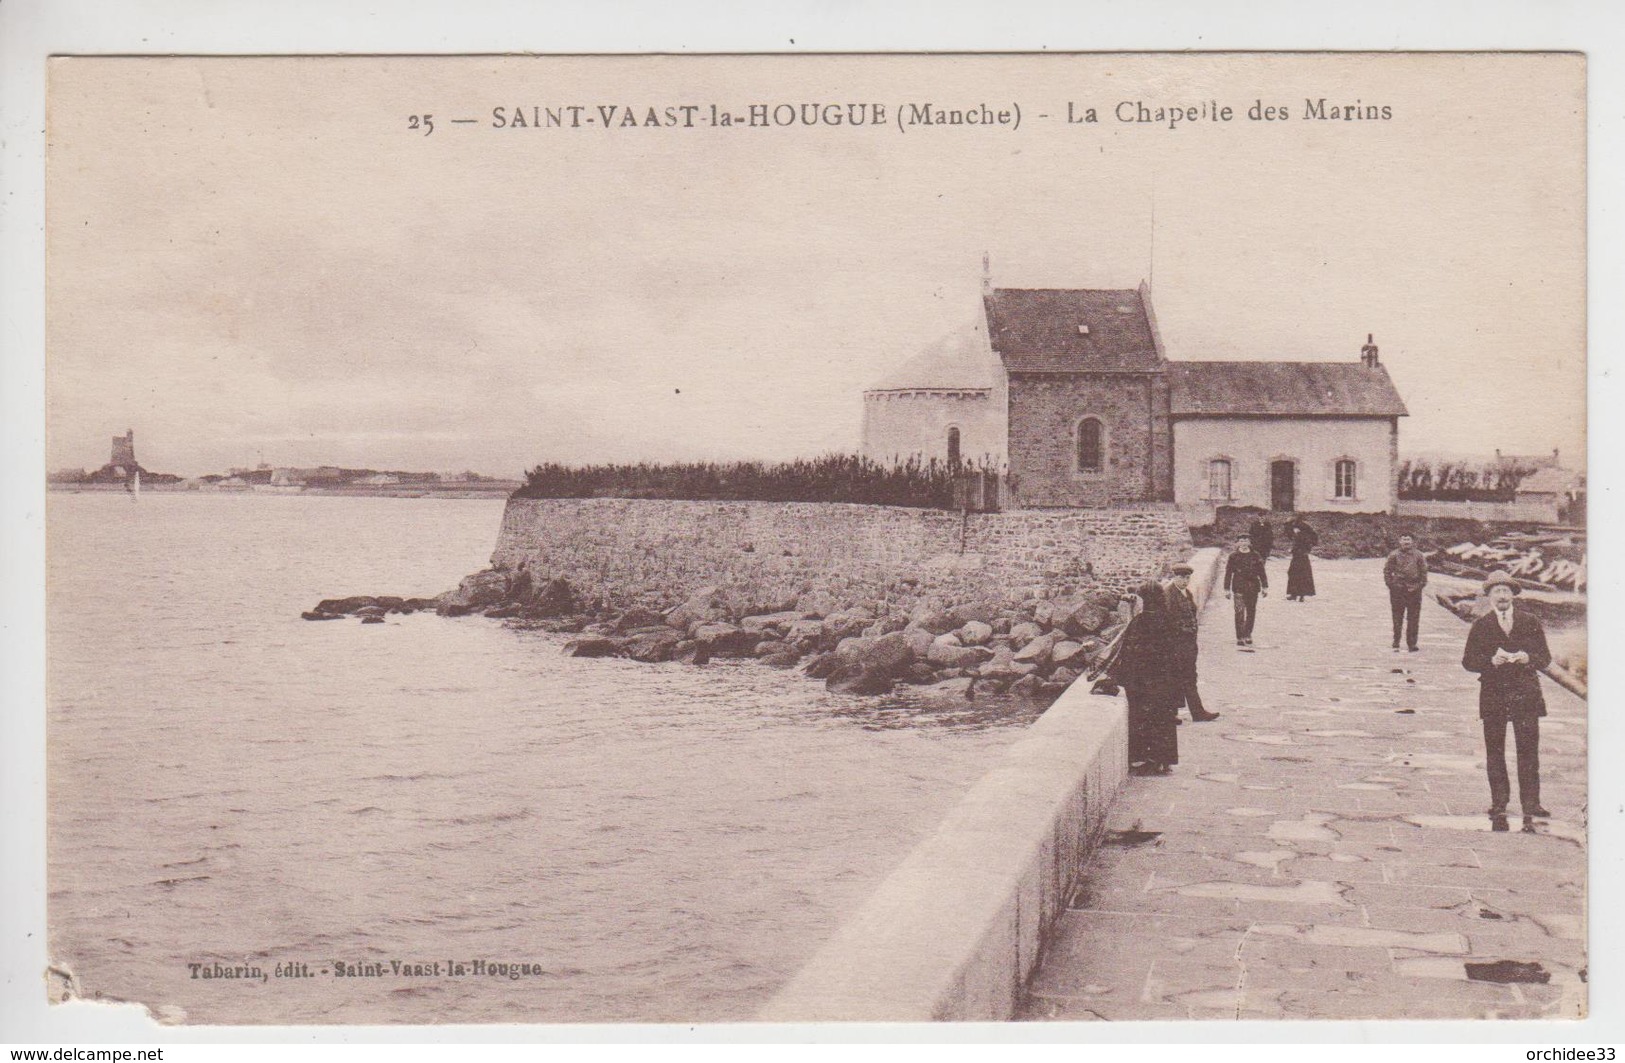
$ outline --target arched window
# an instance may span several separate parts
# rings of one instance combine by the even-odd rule
[[[1097,418],[1084,418],[1077,426],[1076,439],[1077,470],[1082,473],[1099,473],[1103,471],[1104,463],[1104,430],[1101,422]]]
[[[1354,500],[1357,496],[1357,464],[1355,460],[1348,458],[1336,460],[1334,472],[1334,498],[1344,500]]]
[[[948,427],[947,438],[947,459],[950,467],[957,467],[961,461],[961,442],[960,429],[956,426]]]
[[[1208,464],[1208,499],[1213,500],[1231,500],[1232,464],[1227,458],[1212,459]]]

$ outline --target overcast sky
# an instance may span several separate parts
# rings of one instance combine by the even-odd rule
[[[788,457],[857,449],[862,389],[939,336],[976,318],[982,252],[1002,287],[1132,287],[1149,274],[1160,327],[1172,358],[1353,359],[1370,332],[1413,415],[1401,423],[1401,453],[1584,450],[1584,89],[1578,60],[1531,57],[1045,57],[860,59],[65,60],[52,69],[48,185],[48,465],[97,467],[112,435],[132,427],[146,468],[192,475],[260,461],[515,474],[536,461]],[[880,129],[493,129],[493,107],[711,104],[733,111],[779,101],[882,102],[891,121]],[[897,105],[1022,107],[1021,129],[897,129]],[[1232,105],[1233,120],[1179,126],[1117,122],[1117,103]],[[1392,107],[1390,121],[1304,121],[1305,97]],[[1254,99],[1289,107],[1288,122],[1247,121]],[[1066,123],[1067,103],[1097,109],[1097,125]],[[408,131],[408,114],[433,113],[434,134]]]

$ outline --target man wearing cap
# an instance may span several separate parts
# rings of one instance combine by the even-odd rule
[[[1173,566],[1171,579],[1163,587],[1171,622],[1172,634],[1170,645],[1174,659],[1173,668],[1179,693],[1194,722],[1207,722],[1218,718],[1220,713],[1206,711],[1197,688],[1198,631],[1199,621],[1197,609],[1189,590],[1190,578],[1194,571],[1191,565],[1180,563]]]
[[[1492,799],[1489,811],[1496,830],[1506,830],[1505,817],[1510,791],[1505,758],[1506,729],[1510,722],[1516,744],[1519,797],[1527,829],[1532,819],[1551,815],[1540,803],[1538,746],[1539,718],[1547,714],[1538,673],[1550,664],[1551,658],[1541,621],[1530,611],[1513,606],[1521,587],[1507,572],[1495,572],[1484,583],[1483,590],[1492,608],[1473,623],[1467,639],[1462,666],[1480,675],[1480,714],[1484,733],[1488,778]]]
[[[1415,538],[1409,534],[1400,534],[1398,548],[1390,553],[1385,562],[1384,577],[1390,596],[1393,630],[1392,649],[1398,652],[1403,631],[1409,652],[1418,652],[1418,632],[1422,595],[1428,579],[1428,566],[1426,556],[1415,547]]]

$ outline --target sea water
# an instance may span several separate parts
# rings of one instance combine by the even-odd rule
[[[383,624],[299,619],[320,598],[355,594],[436,595],[488,561],[502,501],[148,493],[51,495],[48,514],[48,904],[52,957],[85,997],[144,1002],[165,1020],[210,1023],[717,1021],[749,1019],[1010,743],[1034,712],[983,703],[940,707],[829,695],[818,682],[746,661],[694,666],[564,658],[561,638],[483,618],[391,617]]]

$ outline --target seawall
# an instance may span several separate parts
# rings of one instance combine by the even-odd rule
[[[756,1017],[764,1022],[862,1022],[1003,1021],[1012,1015],[1046,938],[1104,832],[1107,812],[1127,773],[1127,714],[1122,699],[1091,696],[1086,681],[1074,684],[973,787],[932,836],[922,842]]]
[[[956,600],[1047,598],[1093,590],[1123,591],[1191,553],[1191,534],[1181,514],[1173,510],[1074,510],[960,514],[908,508],[849,504],[593,499],[511,499],[507,505],[491,564],[511,572],[525,566],[536,577],[562,576],[586,596],[618,605],[653,600],[679,601],[703,587],[743,587],[764,600],[790,601],[808,592],[826,592],[840,599],[868,598],[895,604],[936,596]]]
[[[1126,710],[1123,699],[1091,696],[1087,680],[1074,683],[969,792],[930,837],[923,841],[757,1016],[764,1022],[862,1021],[1004,1021],[1012,1016],[1053,928],[1102,838],[1107,812],[1128,774]],[[1192,555],[1191,593],[1200,611],[1214,589],[1221,552],[1209,547]]]

